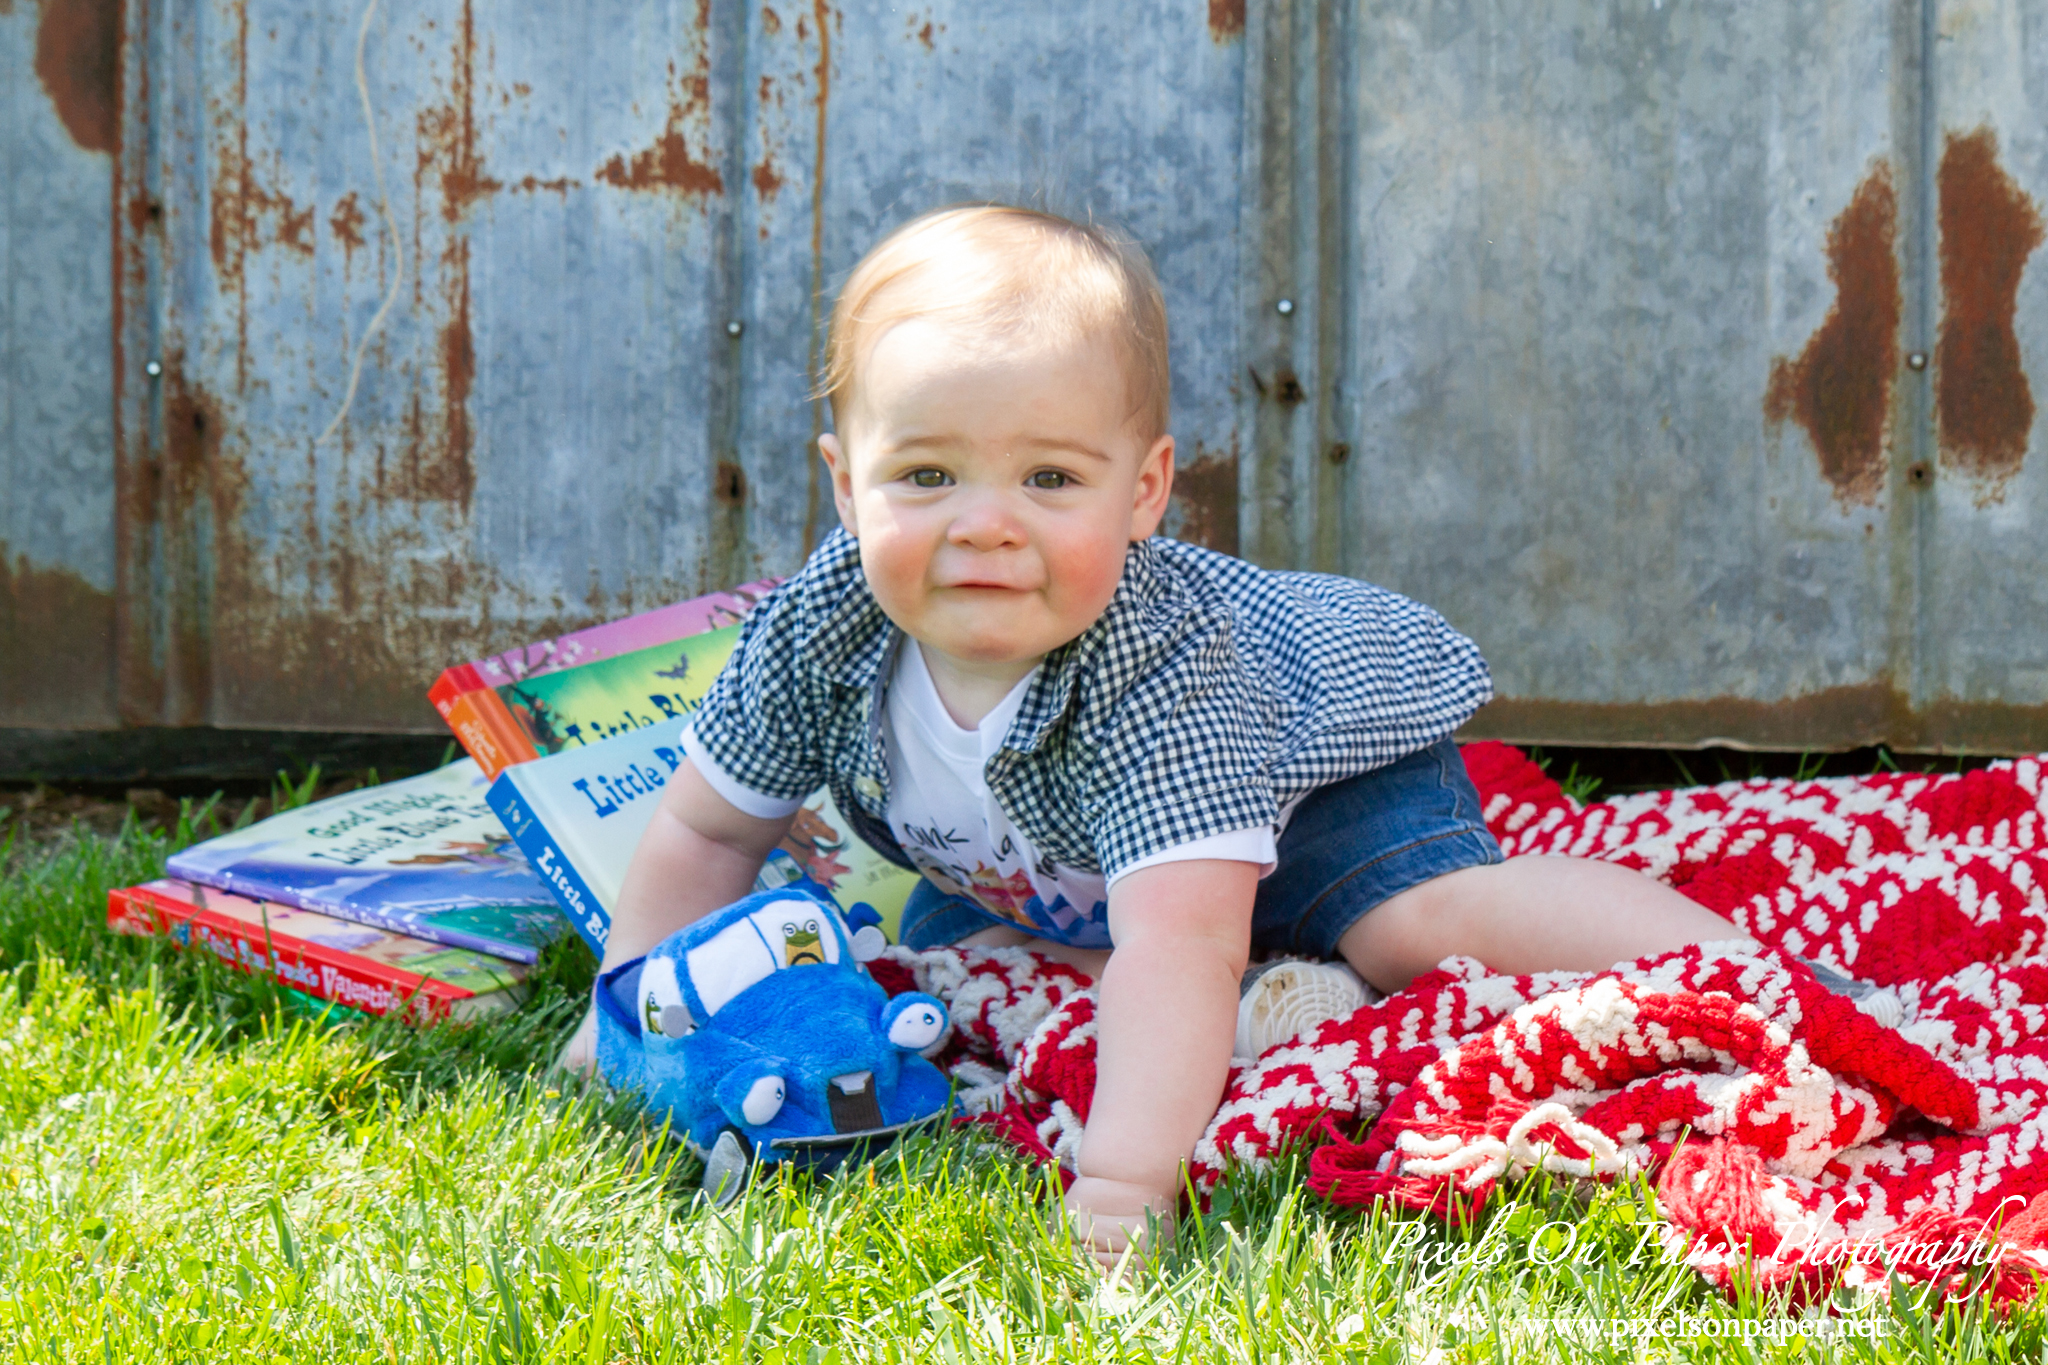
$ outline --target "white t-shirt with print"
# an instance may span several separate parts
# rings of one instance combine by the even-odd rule
[[[985,782],[985,768],[1001,747],[1037,673],[1025,676],[973,730],[959,726],[945,708],[915,640],[904,640],[886,692],[882,734],[891,787],[886,819],[903,850],[938,889],[970,900],[995,920],[1011,923],[1033,935],[1081,947],[1108,948],[1107,885],[1101,873],[1054,865],[1044,860],[1009,819]],[[1132,864],[1117,879],[1150,866],[1196,858],[1254,862],[1265,876],[1275,864],[1275,830],[1262,828],[1224,832],[1162,850]],[[760,818],[781,818],[802,805],[754,793],[723,772],[686,728],[683,746],[708,783],[736,808]]]

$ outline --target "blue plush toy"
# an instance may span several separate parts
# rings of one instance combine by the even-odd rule
[[[949,1082],[920,1052],[938,1040],[948,1020],[941,1002],[914,992],[890,998],[859,964],[879,952],[883,939],[872,923],[852,933],[827,892],[800,882],[752,895],[671,935],[646,955],[602,974],[596,987],[600,1070],[615,1087],[641,1089],[652,1115],[668,1118],[706,1162],[705,1186],[720,1204],[737,1193],[750,1163],[794,1160],[816,1168],[836,1165],[850,1151],[945,1110]]]

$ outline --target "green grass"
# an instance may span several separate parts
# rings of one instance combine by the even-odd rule
[[[1534,1178],[1467,1234],[1425,1220],[1335,1210],[1307,1194],[1295,1167],[1238,1179],[1143,1283],[1108,1287],[1045,1232],[1046,1174],[967,1131],[910,1142],[875,1164],[834,1178],[773,1177],[721,1212],[696,1198],[696,1164],[619,1102],[559,1090],[536,1070],[574,1021],[591,972],[588,954],[566,946],[545,959],[525,1010],[475,1027],[323,1026],[299,1015],[272,985],[149,941],[104,932],[105,890],[155,874],[178,839],[130,828],[113,840],[82,836],[0,857],[0,1359],[32,1361],[716,1361],[1217,1360],[2042,1360],[2044,1328],[2034,1309],[2000,1322],[1976,1305],[1844,1303],[1886,1329],[1878,1344],[1683,1336],[1650,1343],[1608,1338],[1599,1323],[1768,1320],[1772,1304],[1732,1304],[1645,1242],[1655,1201],[1632,1185],[1586,1192]]]

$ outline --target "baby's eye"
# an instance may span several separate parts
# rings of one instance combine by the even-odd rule
[[[951,483],[950,476],[940,469],[922,468],[910,472],[907,478],[912,485],[919,488],[939,488]]]
[[[1039,470],[1030,475],[1027,481],[1030,487],[1049,490],[1063,488],[1071,482],[1070,476],[1063,472],[1055,470]]]

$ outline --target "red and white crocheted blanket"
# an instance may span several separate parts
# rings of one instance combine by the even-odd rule
[[[1886,774],[1854,779],[1760,780],[1578,804],[1513,747],[1486,743],[1464,749],[1491,828],[1509,855],[1574,854],[1639,868],[1732,919],[1764,947],[1735,941],[1637,960],[1603,972],[1498,976],[1473,959],[1452,958],[1402,992],[1233,1070],[1223,1104],[1194,1154],[1197,1187],[1206,1192],[1230,1164],[1258,1165],[1310,1142],[1309,1185],[1342,1205],[1382,1200],[1447,1217],[1475,1215],[1498,1184],[1538,1168],[1597,1180],[1638,1173],[1653,1179],[1673,1249],[1724,1286],[1752,1248],[1751,1280],[1807,1298],[1843,1282],[1881,1289],[1890,1273],[2009,1298],[2030,1295],[2048,1263],[2048,1009],[2048,754],[1957,776]],[[956,1034],[943,1058],[1011,1141],[1070,1169],[1094,1086],[1094,995],[1071,969],[1020,950],[894,950],[874,967],[892,989],[922,988],[949,1002]],[[1896,988],[1905,1025],[1886,1030],[1780,952]]]

